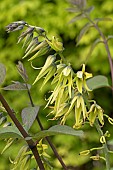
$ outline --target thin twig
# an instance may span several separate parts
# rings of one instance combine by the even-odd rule
[[[60,155],[58,153],[55,147],[50,140],[49,137],[45,137],[45,138],[49,144],[54,153],[54,154],[59,161],[62,166],[64,170],[68,170]],[[27,84],[26,85],[27,89],[29,98],[31,103],[31,106],[34,107],[34,105],[30,91]],[[38,123],[41,130],[44,130],[43,126],[38,116],[38,114],[36,118],[36,119]]]
[[[0,100],[2,104],[6,110],[8,114],[18,129],[24,138],[29,137],[28,133],[27,133],[16,117],[10,107],[7,102],[4,98],[0,92]],[[25,140],[27,143],[33,154],[40,169],[41,170],[45,170],[45,169],[41,160],[35,144],[33,140],[31,139],[29,140]]]
[[[111,77],[112,83],[112,87],[113,89],[113,63],[110,51],[110,49],[109,49],[107,40],[103,33],[100,29],[98,25],[99,24],[97,24],[91,20],[91,19],[85,12],[84,14],[86,17],[93,25],[100,35],[103,40],[103,44],[104,43],[108,58],[110,67]],[[113,91],[113,90],[112,90],[112,91]]]

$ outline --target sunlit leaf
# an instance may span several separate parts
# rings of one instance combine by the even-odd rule
[[[107,77],[106,77],[102,75],[97,75],[99,76],[94,76],[94,77],[87,80],[87,84],[90,89],[92,90],[97,89],[103,87],[107,87],[111,86],[109,85]]]
[[[0,64],[0,84],[2,84],[5,78],[6,73],[6,69],[4,65],[1,63]]]
[[[26,130],[29,130],[35,120],[39,110],[39,106],[34,106],[36,107],[27,107],[23,109],[21,115],[23,123],[25,126]]]
[[[89,7],[89,8],[84,11],[89,14],[94,10],[94,6],[93,6]]]
[[[43,138],[47,136],[58,135],[70,135],[74,136],[83,137],[84,134],[82,130],[75,130],[72,128],[68,126],[64,125],[56,125],[54,126],[53,126],[47,130],[42,131],[38,133],[34,136],[32,137],[38,139],[39,139]]]
[[[110,18],[96,18],[93,20],[97,22],[96,23],[100,22],[101,21],[112,21],[112,19]]]
[[[92,45],[87,55],[87,59],[90,57],[97,44],[102,43],[103,43],[102,39],[101,41],[100,38],[99,38],[95,40]]]
[[[70,7],[72,8],[67,8],[67,11],[74,13],[77,13],[81,11],[76,7]]]
[[[86,0],[68,0],[70,3],[76,6],[81,9],[83,9],[86,5]]]
[[[22,138],[22,136],[19,131],[15,126],[9,126],[1,128],[0,129],[0,139],[13,138],[13,139],[16,138]]]
[[[113,39],[113,35],[109,35],[107,39],[108,40]]]
[[[26,84],[16,81],[13,81],[14,83],[3,88],[5,90],[27,90]],[[27,84],[29,89],[31,88],[31,85]]]
[[[78,36],[77,37],[77,42],[76,47],[78,45],[83,36],[89,29],[92,25],[91,23],[87,23],[81,30]]]
[[[85,18],[85,15],[81,13],[81,14],[78,15],[73,18],[69,23],[72,23],[82,19]]]

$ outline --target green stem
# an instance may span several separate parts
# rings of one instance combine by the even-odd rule
[[[103,44],[104,43],[108,58],[111,72],[112,87],[113,89],[113,64],[111,55],[108,45],[106,37],[104,35],[96,23],[91,20],[89,16],[85,13],[85,14],[87,18],[93,25],[100,35],[103,40]],[[110,166],[109,155],[109,151],[106,143],[103,144],[103,149],[106,161],[106,170],[110,170]],[[98,122],[98,120],[95,121],[95,126],[100,136],[103,136],[104,135],[102,130],[101,130],[100,126]]]
[[[102,39],[105,46],[105,47],[107,54],[109,62],[111,74],[112,86],[112,92],[113,90],[113,63],[110,51],[107,40],[100,28],[98,26],[98,24],[97,24],[93,21],[91,19],[85,12],[84,14],[86,17],[93,25],[98,32]]]
[[[103,143],[105,144],[101,144],[103,145],[103,149],[105,157],[106,166],[106,170],[110,170],[110,166],[109,155],[109,151],[106,143]],[[104,135],[103,132],[100,127],[98,120],[96,118],[95,125],[95,126],[100,136],[100,137]]]
[[[102,147],[99,147],[90,149],[91,152],[95,150],[102,150],[103,149],[103,145]]]
[[[64,63],[68,65],[69,63],[68,62],[63,55],[62,52],[57,53],[60,55],[61,59],[63,62]]]
[[[105,156],[106,168],[106,170],[110,170],[110,166],[109,155],[109,151],[106,143],[105,143],[101,145],[103,146],[101,147],[100,147],[103,151]],[[100,137],[103,136],[104,136],[104,135],[103,131],[102,131],[98,121],[98,119],[96,119],[94,124],[98,133]],[[90,106],[90,105],[87,99],[87,96],[85,95],[84,94],[84,98],[88,108],[89,110]],[[92,150],[93,150],[93,149],[92,148]]]

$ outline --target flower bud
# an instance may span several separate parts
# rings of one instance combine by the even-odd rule
[[[94,156],[91,156],[90,158],[96,161],[100,159],[100,156],[98,155]]]
[[[90,150],[87,150],[80,152],[80,155],[88,155],[90,152]]]
[[[49,55],[48,58],[47,58],[45,63],[40,72],[36,78],[33,84],[34,84],[45,75],[46,75],[49,70],[49,68],[54,62],[56,58],[56,56],[54,55]]]
[[[106,131],[104,135],[106,137],[110,137],[111,136],[109,132],[110,131]]]
[[[43,28],[39,27],[35,27],[35,31],[40,35],[43,35],[41,34],[46,32]]]
[[[72,69],[70,66],[68,66],[64,68],[62,72],[65,77],[66,75],[66,77],[71,73]]]
[[[16,21],[18,22],[14,22],[10,24],[7,26],[6,27],[6,31],[9,33],[13,31],[15,31],[23,29],[24,25],[27,24],[25,21]]]
[[[22,33],[18,38],[18,42],[16,43],[20,43],[26,36],[30,37],[29,38],[33,36],[34,27],[29,27],[25,30],[27,31],[22,32]],[[30,36],[28,36],[28,35],[29,35]]]
[[[103,144],[107,143],[106,142],[105,136],[101,136],[100,138],[100,142]]]
[[[40,49],[39,49],[38,53],[37,51],[35,55],[34,55],[29,59],[27,60],[30,61],[36,58],[37,57],[43,56],[44,55],[48,53],[50,49],[50,46],[49,48],[48,44],[44,46]]]
[[[52,40],[52,41],[47,40],[48,44],[52,47],[51,48],[58,52],[59,51],[63,51],[64,47],[63,49],[63,43],[58,41],[58,38],[55,38],[53,35]]]
[[[108,116],[108,120],[111,125],[113,125],[113,119],[109,117]]]
[[[41,90],[45,84],[49,81],[51,77],[55,74],[56,70],[56,66],[54,64],[48,68],[51,68],[49,69],[47,74],[45,78],[41,87]]]

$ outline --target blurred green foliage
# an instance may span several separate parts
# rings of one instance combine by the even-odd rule
[[[18,36],[20,32],[15,32],[8,35],[5,30],[5,26],[12,22],[19,20],[24,20],[30,24],[33,25],[39,26],[43,28],[48,31],[48,36],[51,38],[53,35],[59,37],[63,41],[65,49],[64,53],[67,59],[72,65],[75,70],[80,68],[81,64],[85,62],[88,52],[93,41],[99,37],[98,33],[92,28],[86,34],[81,41],[78,47],[76,47],[76,38],[79,32],[84,25],[88,20],[84,19],[75,23],[69,24],[69,21],[74,17],[74,13],[69,13],[66,9],[71,5],[65,0],[32,0],[34,1],[26,0],[0,0],[0,5],[0,62],[6,65],[7,71],[7,76],[5,81],[4,86],[10,84],[12,80],[17,80],[22,81],[20,77],[17,72],[16,67],[17,62],[21,59],[24,53],[24,49],[22,49],[22,43],[16,44]],[[99,170],[104,168],[102,164],[104,162],[96,163],[90,160],[87,156],[85,157],[79,156],[79,152],[83,150],[98,146],[99,141],[97,133],[93,128],[89,129],[86,125],[83,130],[86,131],[86,139],[80,139],[73,137],[67,136],[65,141],[65,136],[57,136],[53,138],[53,140],[64,160],[69,167],[73,167],[81,166],[77,169],[86,169]],[[110,70],[107,55],[104,46],[99,44],[96,47],[89,59],[88,58],[87,67],[93,75],[102,74],[107,76],[111,83],[110,76]],[[50,121],[48,123],[46,117],[48,110],[43,110],[43,106],[45,103],[44,96],[51,88],[49,83],[41,92],[40,87],[42,83],[41,79],[37,84],[33,86],[31,91],[34,102],[37,105],[41,105],[40,116],[45,128],[47,128],[55,123]],[[92,0],[94,1],[87,0],[89,6],[95,5],[95,8],[91,15],[92,18],[111,17],[113,20],[113,4],[112,0]],[[20,112],[23,108],[29,104],[29,100],[26,92],[20,92],[4,91],[3,94],[7,99],[12,108],[17,112],[18,117],[20,116]],[[104,88],[96,90],[92,94],[96,99],[99,104],[103,107],[106,113],[112,116],[113,111],[112,107],[111,90]],[[0,157],[0,170],[9,170],[9,161],[8,157],[11,155],[13,160],[14,159],[11,147],[10,150],[1,156]],[[39,72],[33,70],[26,59],[22,61],[26,68],[27,72],[29,76],[29,83],[32,84],[36,77]],[[111,22],[106,21],[99,24],[103,32],[107,36],[113,34],[113,21]],[[45,58],[38,58],[34,66],[40,67],[44,64]],[[109,45],[112,55],[113,51],[112,45],[113,43],[113,39],[109,41]],[[13,149],[14,155],[16,155],[19,149],[16,145]],[[53,159],[53,163],[60,168],[61,168],[57,160]],[[111,128],[107,123],[104,128],[109,130],[112,134]],[[3,148],[4,143],[0,141],[0,152]],[[31,131],[37,131],[34,124]],[[72,121],[70,116],[68,124]],[[53,157],[54,158],[53,154],[51,158],[51,162]],[[48,151],[52,154],[51,151],[52,150]],[[94,167],[91,165],[94,164]]]

